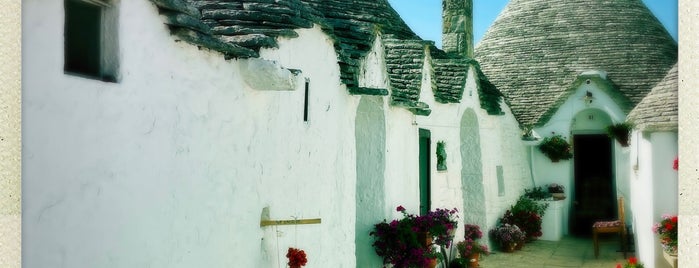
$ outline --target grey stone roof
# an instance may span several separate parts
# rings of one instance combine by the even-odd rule
[[[393,36],[387,35],[384,39],[384,43],[386,54],[385,58],[387,71],[389,80],[389,84],[392,90],[391,98],[392,102],[417,102],[419,99],[422,77],[423,63],[425,59],[425,52],[427,44],[421,40],[405,40],[397,39]]]
[[[223,53],[228,58],[245,58],[258,57],[260,48],[276,47],[278,37],[297,38],[296,29],[313,27],[316,23],[333,39],[341,73],[339,81],[346,85],[350,94],[379,95],[388,95],[388,89],[358,87],[358,75],[361,61],[371,49],[375,38],[379,34],[384,36],[387,68],[392,105],[404,107],[419,115],[429,115],[430,109],[426,104],[419,101],[423,64],[427,46],[436,67],[436,78],[433,86],[437,100],[444,103],[460,101],[468,65],[477,66],[475,61],[448,54],[434,47],[433,42],[420,39],[405,23],[386,0],[241,0],[237,1],[223,0],[149,0],[157,6],[172,34],[189,43]],[[477,67],[479,75],[479,90],[486,93],[481,96],[481,105],[492,114],[499,114],[500,94]],[[493,107],[497,107],[497,111],[493,112]]]
[[[322,15],[300,0],[257,0],[235,1],[191,0],[150,0],[158,7],[173,35],[193,44],[223,53],[228,58],[243,58],[258,57],[259,48],[277,47],[276,37],[297,37],[295,29],[302,28],[311,28],[316,23],[323,25]]]
[[[626,120],[634,124],[636,129],[643,131],[653,132],[662,131],[678,131],[678,67],[676,63],[673,68],[669,71],[662,81],[658,83],[646,97],[632,110]]]
[[[582,72],[593,70],[605,71],[621,93],[632,103],[623,109],[628,112],[658,83],[677,60],[677,44],[640,0],[512,0],[498,17],[475,49],[475,57],[480,63],[485,74],[505,97],[520,124],[540,126],[546,123],[552,114],[547,112],[558,105],[570,86]]]
[[[464,87],[468,73],[468,69],[473,60],[469,59],[438,59],[433,59],[432,64],[434,76],[435,100],[441,103],[457,103],[461,101],[464,91]]]
[[[337,40],[335,46],[339,57],[338,62],[340,66],[342,83],[346,84],[348,88],[357,87],[358,74],[360,61],[368,52],[371,48],[377,33],[390,34],[399,39],[408,40],[419,40],[420,38],[410,29],[386,0],[303,0],[322,13],[332,27]]]

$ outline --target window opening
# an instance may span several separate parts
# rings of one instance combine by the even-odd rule
[[[505,196],[505,185],[503,171],[503,167],[499,165],[497,166],[496,167],[496,171],[498,186],[498,196]]]
[[[308,115],[309,109],[308,109],[309,89],[309,85],[310,81],[307,77],[305,80],[304,97],[304,105],[303,118],[304,122],[308,122]]]
[[[117,18],[116,7],[105,1],[97,0],[64,0],[65,15],[64,36],[64,72],[70,74],[100,79],[104,81],[116,82],[118,65],[117,60],[117,48],[118,44],[117,33]]]

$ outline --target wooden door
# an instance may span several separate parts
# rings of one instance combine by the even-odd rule
[[[571,218],[571,230],[573,234],[585,236],[591,234],[591,227],[594,222],[600,220],[612,220],[616,218],[616,205],[612,150],[612,140],[603,134],[589,134],[587,135],[574,135],[573,145],[574,147],[574,191]]]
[[[430,160],[431,144],[430,131],[425,129],[419,129],[419,181],[420,203],[420,215],[424,215],[428,213],[431,207],[431,190],[430,186],[431,182],[430,175]]]

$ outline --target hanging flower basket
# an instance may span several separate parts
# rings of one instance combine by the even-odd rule
[[[630,123],[622,123],[611,125],[607,127],[607,133],[608,137],[612,138],[618,141],[622,147],[629,147],[629,139],[630,135],[633,125]]]
[[[565,138],[560,135],[556,135],[544,138],[542,142],[538,146],[539,150],[544,154],[551,159],[552,162],[557,162],[560,160],[567,160],[573,157],[570,144],[566,140]]]

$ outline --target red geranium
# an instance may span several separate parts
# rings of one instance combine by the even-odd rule
[[[676,215],[672,216],[664,215],[660,223],[656,223],[653,227],[653,231],[658,234],[660,242],[664,250],[669,253],[676,253],[677,251],[678,232],[677,228],[678,224],[678,219]]]
[[[642,268],[644,267],[643,264],[638,262],[637,258],[633,257],[630,257],[627,261],[626,265],[625,263],[623,267],[624,268]],[[622,265],[617,263],[616,268],[622,268]]]
[[[304,251],[294,248],[289,248],[287,253],[286,256],[289,260],[288,265],[292,268],[299,268],[306,265],[307,261],[306,255]]]

